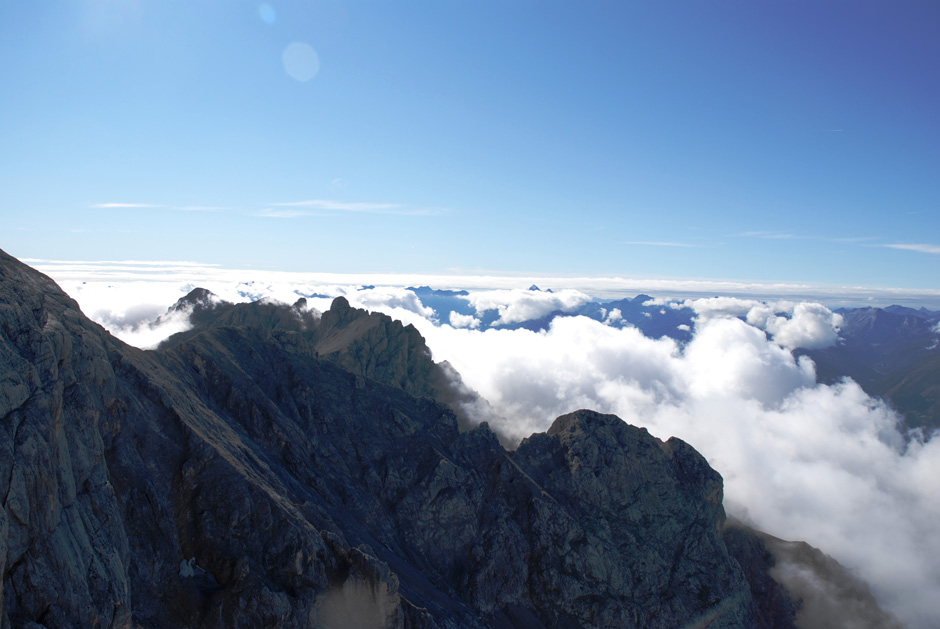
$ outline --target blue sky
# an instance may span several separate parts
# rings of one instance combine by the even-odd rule
[[[95,0],[82,2],[4,2],[0,14],[0,247],[21,258],[92,260],[187,260],[229,267],[294,271],[577,275],[936,289],[940,275],[940,4],[933,2],[542,2],[515,0],[495,2],[283,2]]]

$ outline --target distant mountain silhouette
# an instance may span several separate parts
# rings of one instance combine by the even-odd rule
[[[434,309],[441,323],[449,323],[452,311],[465,316],[476,316],[479,320],[479,329],[483,330],[493,327],[504,329],[526,329],[537,331],[548,329],[554,319],[569,316],[583,316],[619,327],[626,325],[632,325],[651,338],[669,337],[684,343],[691,339],[691,328],[694,312],[688,308],[675,308],[649,304],[654,298],[642,294],[632,299],[624,299],[605,302],[589,302],[569,311],[555,310],[541,317],[525,321],[508,323],[501,321],[501,314],[494,308],[477,312],[466,298],[470,294],[466,291],[437,290],[426,286],[409,288],[420,300],[423,306]],[[528,290],[551,293],[551,289],[544,290],[533,284]],[[615,310],[620,315],[611,317]]]
[[[869,395],[887,400],[903,415],[910,427],[940,428],[940,355],[940,312],[894,305],[883,308],[842,308],[834,310],[844,317],[839,342],[833,346],[814,350],[797,349],[794,354],[810,356],[816,364],[818,379],[827,385],[848,377],[858,383]],[[468,291],[437,290],[423,286],[407,289],[414,292],[425,306],[435,310],[441,323],[448,323],[451,312],[466,316],[477,316],[481,331],[489,328],[545,330],[559,317],[582,316],[614,326],[633,326],[650,338],[669,337],[683,344],[691,340],[695,314],[691,308],[656,304],[650,295],[641,294],[631,299],[589,302],[569,311],[556,310],[537,318],[509,323],[501,322],[499,310],[491,309],[478,313],[466,298]],[[542,291],[537,285],[528,290]]]
[[[817,350],[801,351],[815,360],[820,381],[830,383],[847,376],[853,379],[870,395],[887,399],[894,405],[912,427],[940,428],[940,332],[937,328],[940,312],[896,306],[884,308],[859,308],[838,310],[844,319],[840,334],[840,342],[831,347]]]

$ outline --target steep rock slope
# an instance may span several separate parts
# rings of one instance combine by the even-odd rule
[[[535,435],[508,453],[485,425],[462,432],[448,407],[327,361],[316,347],[341,329],[349,314],[341,301],[321,319],[336,322],[314,335],[288,311],[243,309],[230,324],[212,324],[153,353],[128,347],[88,320],[50,280],[0,252],[0,424],[6,433],[0,453],[0,556],[3,626],[84,626],[559,627],[792,626],[794,604],[784,591],[762,600],[753,583],[769,573],[756,562],[746,573],[725,542],[720,478],[690,446],[676,439],[663,442],[613,417],[582,410],[559,418],[547,433]]]
[[[889,399],[904,416],[908,424],[913,427],[922,427],[929,431],[940,430],[940,350],[936,349],[932,353],[911,364],[904,369],[894,371],[882,378],[878,384],[876,395]]]
[[[160,348],[170,348],[208,329],[227,326],[252,327],[295,333],[295,344],[304,344],[309,356],[332,362],[351,372],[401,389],[417,397],[430,397],[449,405],[464,426],[472,422],[465,412],[468,407],[476,409],[478,415],[490,412],[487,404],[465,385],[459,375],[447,362],[435,363],[423,337],[411,324],[406,326],[384,314],[353,308],[344,297],[336,298],[327,312],[321,313],[307,308],[305,299],[301,298],[290,307],[263,301],[237,304],[222,301],[206,289],[197,288],[178,301],[169,311],[188,311],[193,327],[164,341]]]
[[[723,528],[722,537],[728,550],[744,569],[756,604],[761,607],[758,616],[768,622],[768,626],[786,626],[794,622],[797,627],[829,629],[900,629],[900,623],[878,607],[867,585],[823,552],[803,542],[789,542],[753,529],[734,519],[729,519]]]
[[[131,557],[120,507],[105,458],[109,405],[117,394],[108,349],[100,330],[89,324],[77,307],[52,281],[0,253],[0,435],[0,499],[0,567],[3,571],[3,622],[29,619],[50,626],[126,626],[131,618],[129,564]]]

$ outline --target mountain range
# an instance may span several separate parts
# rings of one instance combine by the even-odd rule
[[[819,382],[830,384],[847,377],[855,381],[871,396],[886,399],[904,418],[910,428],[940,429],[940,312],[894,305],[886,307],[837,308],[833,311],[843,317],[836,344],[820,349],[797,349],[796,355],[809,355],[816,365]],[[522,321],[503,322],[498,308],[491,308],[479,312],[468,302],[468,291],[439,290],[423,286],[409,288],[425,307],[432,308],[441,322],[449,321],[451,313],[477,317],[479,329],[513,329],[546,330],[557,318],[581,316],[616,326],[633,326],[651,338],[668,337],[683,345],[691,339],[696,316],[692,308],[681,302],[661,302],[644,293],[628,299],[588,301],[566,310],[557,309],[538,317]],[[528,290],[542,292],[537,285]]]
[[[192,328],[148,352],[126,345],[93,322],[48,278],[0,251],[0,517],[3,627],[768,627],[897,626],[856,578],[816,548],[775,538],[725,516],[722,478],[692,446],[677,438],[662,441],[616,417],[576,408],[508,450],[486,423],[474,425],[455,410],[473,396],[449,365],[435,363],[420,333],[384,315],[353,308],[340,296],[321,314],[299,301],[291,306],[260,302],[230,305],[197,288],[175,306],[191,312]]]
[[[852,378],[870,395],[888,400],[905,418],[910,427],[922,427],[932,431],[940,426],[940,312],[896,306],[884,308],[858,308],[837,310],[844,317],[839,344],[826,348],[806,351],[816,364],[820,381],[828,383],[846,377]]]

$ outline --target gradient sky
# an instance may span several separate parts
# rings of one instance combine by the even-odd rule
[[[940,2],[795,1],[782,3],[710,2],[363,1],[245,2],[230,0],[92,0],[0,3],[0,247],[20,258],[95,260],[187,260],[239,268],[334,272],[505,273],[790,282],[937,289],[940,248]]]

